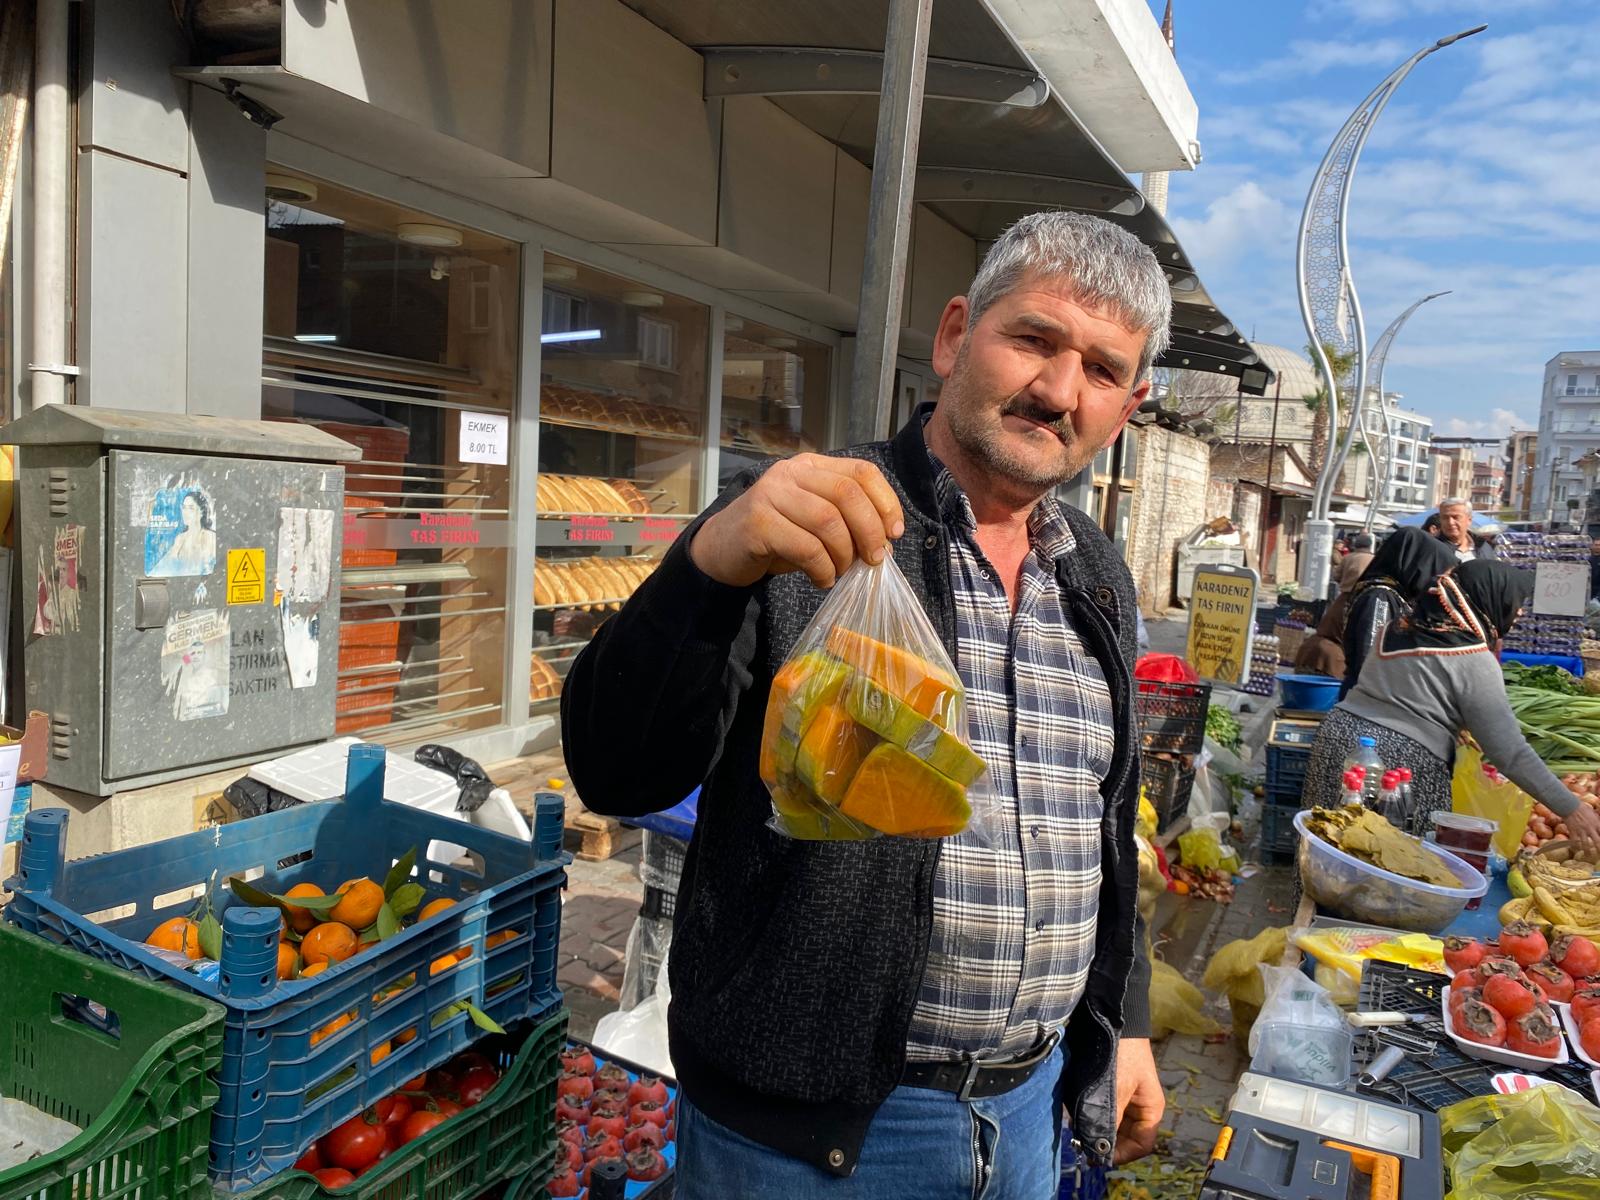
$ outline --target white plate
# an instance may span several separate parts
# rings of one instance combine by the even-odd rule
[[[1584,1063],[1592,1068],[1600,1069],[1600,1061],[1589,1056],[1584,1050],[1581,1043],[1579,1026],[1572,1013],[1570,1006],[1564,1005],[1561,1009],[1561,1019],[1571,1045],[1573,1053]]]
[[[1571,1061],[1565,1039],[1561,1039],[1559,1051],[1554,1058],[1546,1058],[1513,1052],[1501,1047],[1494,1047],[1460,1037],[1455,1030],[1449,1004],[1451,988],[1446,985],[1442,997],[1443,1021],[1446,1031],[1455,1043],[1464,1053],[1482,1060],[1518,1067],[1526,1070],[1541,1071],[1557,1065],[1565,1065]]]

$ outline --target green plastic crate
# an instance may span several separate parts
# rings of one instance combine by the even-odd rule
[[[559,1052],[566,1045],[567,1011],[563,1007],[544,1020],[473,1045],[502,1064],[502,1080],[483,1101],[385,1158],[380,1165],[347,1187],[331,1193],[307,1173],[289,1170],[230,1200],[317,1200],[326,1196],[348,1200],[471,1200],[506,1180],[531,1178],[543,1181],[551,1176],[555,1159],[555,1091],[560,1072]]]
[[[211,1075],[220,1063],[224,1012],[215,1002],[134,976],[125,970],[53,944],[8,925],[0,926],[0,1093],[80,1126],[84,1132],[60,1149],[0,1173],[0,1200],[209,1200],[212,1194],[207,1174],[211,1117],[219,1095]]]

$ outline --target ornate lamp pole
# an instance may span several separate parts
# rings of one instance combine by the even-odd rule
[[[1326,595],[1334,529],[1328,515],[1335,484],[1361,423],[1360,412],[1365,391],[1367,363],[1364,321],[1349,265],[1348,228],[1349,197],[1360,153],[1375,123],[1401,82],[1423,58],[1487,27],[1480,25],[1423,47],[1386,77],[1354,111],[1332,142],[1313,179],[1300,223],[1296,263],[1299,301],[1312,352],[1325,381],[1328,407],[1329,449],[1314,491],[1301,560],[1301,591],[1312,600]],[[1333,450],[1339,429],[1339,388],[1323,345],[1353,349],[1355,357],[1351,413],[1342,441]]]
[[[1376,486],[1369,496],[1364,531],[1371,533],[1378,505],[1382,500],[1392,479],[1395,462],[1394,427],[1394,414],[1384,390],[1384,372],[1389,351],[1398,333],[1417,309],[1426,303],[1451,293],[1444,291],[1427,295],[1412,303],[1386,328],[1372,349],[1369,369],[1374,379],[1374,386],[1384,423],[1384,440],[1381,468],[1375,475]],[[1367,433],[1363,421],[1363,437]]]

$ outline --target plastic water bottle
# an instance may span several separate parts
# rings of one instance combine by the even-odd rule
[[[1363,775],[1361,788],[1363,801],[1369,807],[1375,807],[1378,794],[1385,768],[1376,748],[1375,738],[1365,736],[1359,738],[1357,747],[1344,762],[1343,769],[1347,773],[1357,769],[1361,770]]]

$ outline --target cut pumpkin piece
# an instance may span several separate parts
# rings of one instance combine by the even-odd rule
[[[862,840],[864,836],[872,836],[873,832],[842,816],[837,809],[825,805],[814,797],[800,784],[791,782],[789,786],[771,788],[775,815],[771,823],[774,829],[796,840],[820,841],[833,840]]]
[[[857,771],[877,740],[870,732],[854,722],[842,702],[830,702],[819,706],[800,740],[795,765],[797,777],[820,801],[838,807]]]
[[[785,663],[774,678],[765,715],[758,767],[761,777],[771,787],[782,776],[793,772],[800,741],[818,706],[835,698],[848,673],[848,668],[839,660],[818,650],[794,658]]]
[[[893,743],[885,742],[875,747],[857,769],[839,808],[846,815],[886,834],[925,837],[947,836],[964,830],[971,815],[964,787]]]
[[[898,745],[942,774],[965,786],[974,783],[986,769],[983,760],[958,738],[923,717],[862,674],[853,675],[845,692],[846,707],[853,719],[886,740]]]
[[[870,679],[921,716],[937,723],[946,730],[952,727],[956,701],[962,694],[961,684],[953,675],[925,659],[846,628],[836,627],[829,632],[826,644],[828,651]]]

